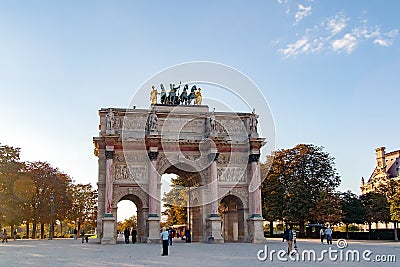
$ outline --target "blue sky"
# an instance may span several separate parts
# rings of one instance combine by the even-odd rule
[[[98,109],[105,107],[127,107],[135,92],[146,79],[169,66],[190,61],[212,61],[232,66],[247,75],[260,87],[268,102],[275,120],[276,134],[276,148],[289,148],[299,143],[310,143],[320,146],[336,158],[336,166],[342,178],[341,190],[351,189],[358,194],[361,176],[369,177],[375,165],[375,147],[386,146],[388,151],[400,149],[397,137],[400,129],[396,113],[400,97],[399,88],[400,53],[398,32],[400,28],[399,1],[332,1],[328,0],[300,1],[271,0],[267,1],[19,1],[0,1],[0,92],[2,112],[0,119],[0,143],[22,148],[22,160],[40,160],[47,161],[73,177],[76,182],[96,184],[97,178],[97,159],[93,154],[92,137],[98,134]],[[221,92],[221,102],[229,100]],[[147,107],[149,103],[138,103],[138,106]],[[207,95],[207,86],[202,92]]]

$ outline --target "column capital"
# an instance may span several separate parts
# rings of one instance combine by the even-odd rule
[[[249,161],[250,163],[254,162],[258,162],[260,157],[260,154],[250,154],[249,157]]]
[[[106,159],[113,159],[114,157],[114,151],[111,151],[107,150],[106,149],[105,154]]]

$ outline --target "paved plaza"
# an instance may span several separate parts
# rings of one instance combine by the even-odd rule
[[[324,262],[308,261],[295,262],[289,259],[285,262],[280,261],[274,252],[272,262],[268,258],[264,261],[260,261],[257,257],[258,250],[265,250],[265,245],[260,244],[240,243],[211,244],[197,243],[185,243],[177,241],[170,248],[170,254],[166,257],[161,256],[161,245],[153,244],[134,244],[100,245],[91,240],[87,243],[82,244],[81,240],[65,239],[57,239],[53,240],[11,240],[8,244],[0,243],[0,266],[232,266],[284,266],[288,265],[307,266],[400,266],[400,243],[379,241],[348,241],[348,246],[343,250],[358,250],[362,256],[363,251],[369,250],[373,253],[369,255],[370,263],[364,260],[347,262],[338,260],[330,260],[326,253]],[[300,254],[305,250],[314,250],[319,258],[321,250],[338,249],[335,240],[333,245],[322,244],[316,240],[298,240],[298,249]],[[268,239],[267,246],[269,255],[272,250],[278,251],[286,248],[287,244],[278,239]],[[372,261],[376,255],[395,255],[397,262],[390,262],[380,263]],[[265,255],[261,252],[260,256]]]

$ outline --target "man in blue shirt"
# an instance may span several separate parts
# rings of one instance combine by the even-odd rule
[[[168,256],[168,239],[169,233],[166,229],[166,227],[163,227],[163,230],[160,235],[162,240],[162,245],[163,251],[161,255],[162,256]]]

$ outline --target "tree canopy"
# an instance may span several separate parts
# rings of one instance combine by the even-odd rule
[[[187,199],[188,201],[187,195],[186,180],[179,176],[171,179],[171,189],[169,192],[165,193],[163,199],[165,210],[162,214],[167,216],[166,224],[168,225],[185,224],[187,221]]]
[[[91,184],[83,185],[79,184],[75,185],[69,175],[63,173],[57,168],[46,162],[39,161],[33,162],[22,162],[20,159],[20,149],[4,145],[0,145],[0,225],[7,225],[14,226],[26,222],[27,228],[27,235],[29,235],[29,223],[33,224],[32,237],[36,237],[36,225],[41,223],[41,235],[43,238],[44,232],[44,224],[50,223],[51,206],[53,209],[53,223],[56,221],[73,221],[86,222],[94,228],[96,224],[97,208],[97,191],[92,189]]]
[[[340,185],[340,178],[334,166],[334,158],[329,155],[329,153],[323,151],[323,147],[319,147],[309,144],[300,144],[290,149],[284,149],[274,152],[274,160],[263,184],[262,196],[264,203],[264,215],[270,219],[282,219],[288,223],[295,223],[300,225],[300,231],[304,233],[304,223],[307,221],[337,221],[336,209],[338,199],[335,195],[335,189]],[[326,203],[326,199],[331,200]],[[326,210],[331,210],[327,214]]]

